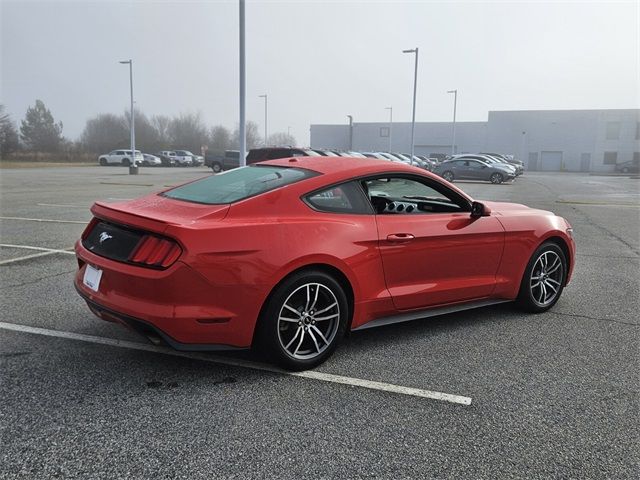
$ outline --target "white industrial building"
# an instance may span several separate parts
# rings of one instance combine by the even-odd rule
[[[640,159],[640,109],[620,109],[616,110],[554,110],[532,111],[490,111],[486,122],[457,122],[455,126],[455,153],[495,152],[514,155],[518,158],[523,159],[528,170],[560,171],[613,171],[616,163]],[[343,150],[410,152],[411,122],[357,123],[350,125],[311,125],[311,148],[327,148]],[[452,152],[453,122],[421,122],[415,124],[415,151],[418,156]]]

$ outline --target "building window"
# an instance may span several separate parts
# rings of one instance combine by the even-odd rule
[[[380,127],[380,137],[389,137],[390,131],[389,127]]]
[[[617,158],[618,152],[606,152],[605,151],[604,156],[603,164],[608,165],[615,165],[617,162]]]
[[[620,122],[607,122],[606,127],[606,140],[617,140],[619,139],[620,131]]]
[[[640,122],[637,122],[636,125],[636,133],[635,138],[636,140],[640,140]]]

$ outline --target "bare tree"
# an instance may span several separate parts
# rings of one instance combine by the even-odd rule
[[[5,106],[0,103],[0,159],[11,153],[19,149],[19,139],[17,130],[8,113],[5,113]]]
[[[259,133],[259,129],[257,124],[252,121],[246,121],[246,143],[247,149],[250,149],[262,146],[263,142],[262,138]],[[239,148],[240,143],[239,136],[239,127],[236,127],[233,133],[232,140],[232,144],[235,148]]]
[[[173,147],[181,149],[187,149],[195,153],[199,153],[202,146],[208,144],[208,138],[207,129],[203,122],[199,113],[190,113],[186,114],[182,114],[178,117],[171,120],[168,131]]]
[[[268,137],[268,145],[277,146],[296,146],[296,141],[295,137],[285,132],[276,132]]]
[[[108,114],[100,114],[93,118],[87,121],[80,140],[86,150],[93,153],[105,153],[113,149],[128,147],[130,142],[129,132],[127,124],[122,117],[107,113]]]
[[[210,137],[208,147],[209,152],[218,152],[220,153],[230,148],[231,144],[231,132],[224,126],[219,125],[212,128]]]
[[[155,129],[158,136],[158,139],[161,144],[161,149],[168,148],[171,142],[169,133],[169,129],[171,121],[170,117],[165,115],[156,115],[151,118],[151,124]]]
[[[134,112],[136,149],[146,152],[154,152],[161,149],[161,144],[157,130],[144,113],[136,109]],[[130,113],[127,109],[124,114],[123,121],[128,131],[130,128]]]

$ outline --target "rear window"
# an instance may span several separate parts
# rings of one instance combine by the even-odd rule
[[[167,197],[196,203],[211,204],[224,204],[236,202],[298,181],[318,175],[316,172],[299,168],[255,165],[239,168],[205,178],[165,192],[162,195]]]

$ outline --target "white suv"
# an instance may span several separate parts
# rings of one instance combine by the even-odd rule
[[[127,166],[132,164],[132,157],[131,150],[114,150],[105,155],[101,155],[98,160],[100,165],[104,166],[109,165],[120,165]],[[135,164],[141,164],[144,159],[142,154],[139,150],[135,150]]]

